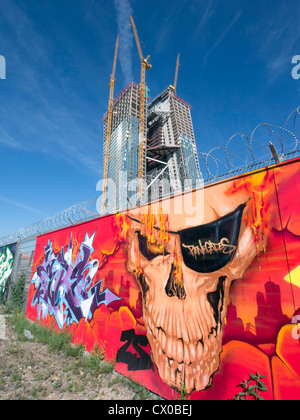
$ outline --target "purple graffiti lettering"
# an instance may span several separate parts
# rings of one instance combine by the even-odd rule
[[[52,244],[49,240],[45,249],[45,256],[43,261],[37,268],[33,276],[31,283],[35,285],[36,290],[31,304],[33,306],[37,305],[38,319],[45,319],[49,314],[54,316],[60,329],[64,326],[68,326],[74,322],[78,323],[84,317],[86,322],[91,320],[96,309],[102,304],[107,306],[111,303],[121,299],[108,289],[101,291],[102,287],[102,279],[94,285],[91,285],[99,267],[99,260],[90,258],[94,251],[93,244],[96,231],[90,238],[87,233],[84,242],[83,241],[73,263],[72,257],[73,255],[73,242],[72,235],[66,252],[63,246],[59,253],[55,254],[53,250]]]

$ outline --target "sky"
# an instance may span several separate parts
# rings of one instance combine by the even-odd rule
[[[140,82],[140,62],[129,18],[133,15],[145,57],[149,54],[152,67],[146,74],[151,100],[173,82],[177,56],[180,52],[177,94],[190,104],[198,153],[207,153],[213,148],[225,144],[236,132],[250,135],[255,127],[262,122],[283,126],[289,114],[300,105],[300,79],[292,78],[292,58],[300,54],[300,4],[298,0],[160,0],[1,0],[0,15],[0,56],[5,58],[6,78],[0,78],[0,151],[1,173],[0,206],[0,238],[78,203],[98,197],[96,186],[103,173],[103,127],[102,118],[108,108],[109,86],[116,38],[120,33],[120,44],[116,73],[115,96],[131,81]]]

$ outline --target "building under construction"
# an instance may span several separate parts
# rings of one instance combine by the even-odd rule
[[[136,28],[131,16],[131,21],[141,62],[141,80],[139,85],[133,82],[127,85],[114,101],[113,97],[116,63],[118,48],[118,38],[116,45],[113,69],[110,82],[110,94],[108,112],[103,116],[104,126],[104,162],[102,208],[102,213],[117,211],[163,197],[174,193],[193,188],[200,185],[202,181],[202,176],[199,165],[191,115],[191,106],[176,95],[176,89],[179,61],[178,57],[176,68],[174,86],[170,85],[148,105],[146,91],[145,74],[151,67],[147,58],[143,57]]]
[[[147,184],[151,186],[151,192],[153,199],[172,193],[178,192],[198,186],[202,180],[202,176],[199,165],[191,115],[191,108],[189,104],[175,94],[175,90],[173,86],[169,86],[159,95],[154,99],[148,107],[148,116],[147,123],[148,127],[147,136]]]
[[[109,156],[107,178],[115,183],[110,185],[110,181],[108,181],[108,186],[106,198],[106,206],[111,211],[115,211],[135,205],[129,201],[132,195],[133,197],[135,187],[133,184],[137,177],[138,167],[139,128],[139,86],[135,83],[130,83],[120,94],[115,101],[113,107],[113,115],[111,125],[111,131],[109,149]],[[104,123],[104,151],[106,147],[108,114],[106,114],[103,119]]]

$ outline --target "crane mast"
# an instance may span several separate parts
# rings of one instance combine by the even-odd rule
[[[109,152],[110,148],[110,143],[112,128],[113,103],[114,97],[115,74],[119,43],[119,34],[116,41],[114,57],[112,73],[110,79],[109,87],[110,87],[109,99],[107,119],[106,132],[105,146],[104,161],[103,180],[102,203],[102,214],[104,214],[106,205],[107,189],[108,176],[109,160],[110,156]]]
[[[141,203],[143,196],[143,181],[145,178],[145,162],[146,140],[146,117],[145,113],[146,103],[146,70],[149,70],[152,66],[148,62],[149,56],[144,59],[141,47],[137,31],[133,18],[130,16],[131,23],[133,30],[140,59],[141,61],[141,70],[140,93],[140,100],[139,123],[139,136],[138,159],[138,170],[137,174],[138,182],[138,202]]]
[[[177,83],[178,75],[178,71],[180,64],[179,59],[180,61],[180,53],[178,53],[176,65],[175,76],[174,81],[174,85],[173,85],[175,93],[176,94]]]

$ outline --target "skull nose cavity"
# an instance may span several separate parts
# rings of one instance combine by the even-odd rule
[[[166,293],[168,297],[176,297],[180,300],[185,300],[186,298],[186,292],[183,283],[176,278],[175,273],[175,268],[173,264],[172,267],[167,284],[165,288],[165,293]]]

